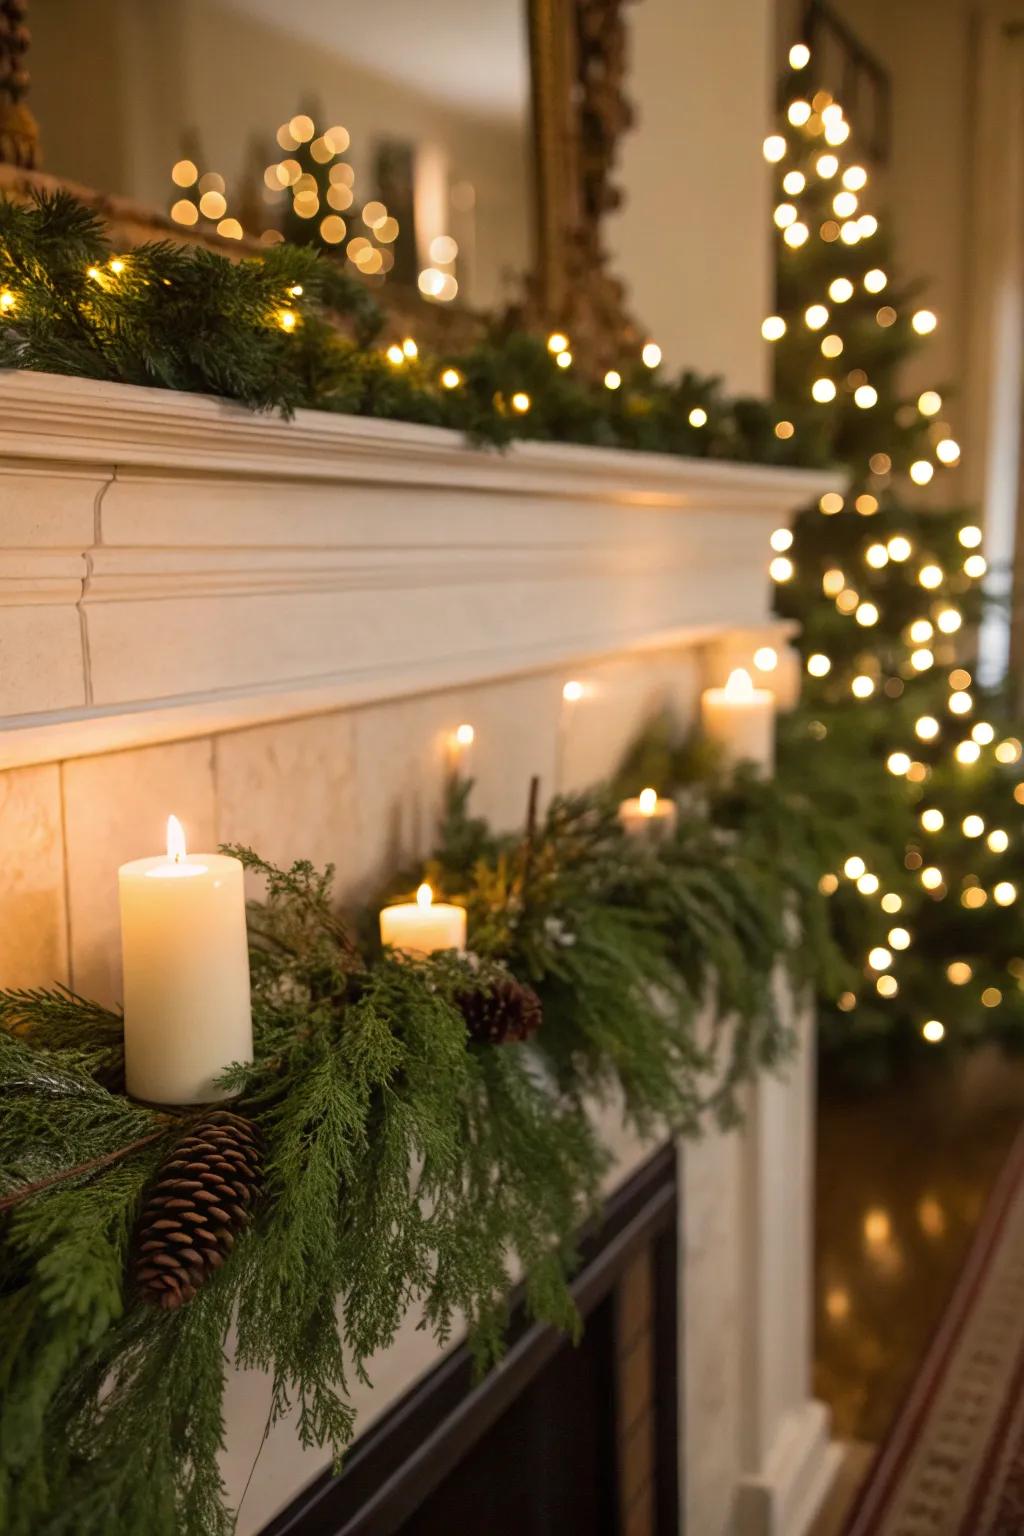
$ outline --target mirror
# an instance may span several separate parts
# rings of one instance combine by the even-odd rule
[[[84,0],[30,0],[29,104],[39,125],[40,168],[68,182],[167,213],[181,231],[236,239],[312,241],[358,269],[375,286],[417,292],[434,304],[478,311],[503,308],[517,297],[535,260],[527,0],[366,0],[353,4],[330,0]]]

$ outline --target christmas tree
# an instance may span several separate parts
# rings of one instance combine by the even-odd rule
[[[313,245],[327,253],[342,251],[364,277],[381,277],[395,266],[392,245],[399,233],[398,221],[378,199],[370,200],[356,213],[354,166],[343,157],[350,146],[350,135],[342,125],[330,127],[320,133],[310,112],[300,112],[278,128],[276,138],[284,156],[266,167],[264,177],[267,198],[273,203],[279,203],[279,226],[282,237],[291,244]]]
[[[848,852],[821,880],[850,970],[846,989],[820,1001],[824,1047],[865,1060],[899,1047],[992,1037],[1024,1043],[1024,943],[1017,900],[1024,883],[1020,731],[1007,716],[1005,689],[978,684],[975,649],[986,567],[975,517],[937,506],[942,480],[955,471],[961,452],[944,420],[940,389],[906,395],[901,383],[904,362],[927,343],[939,317],[918,302],[922,284],[902,281],[871,197],[871,178],[839,101],[810,85],[810,50],[798,43],[791,50],[781,127],[763,145],[778,186],[773,218],[779,238],[776,313],[764,319],[763,334],[774,346],[778,437],[799,437],[813,461],[842,465],[847,482],[773,537],[777,613],[800,624],[798,645],[805,673],[801,705],[782,725],[780,775],[808,792],[824,816],[848,835]]]

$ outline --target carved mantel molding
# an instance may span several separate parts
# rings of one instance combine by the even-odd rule
[[[550,444],[521,443],[505,454],[470,448],[457,433],[430,427],[304,411],[284,422],[215,399],[131,386],[14,372],[0,377],[0,626],[0,768],[332,710],[364,702],[586,663],[588,658],[690,643],[769,622],[768,535],[796,508],[832,485],[830,474]]]

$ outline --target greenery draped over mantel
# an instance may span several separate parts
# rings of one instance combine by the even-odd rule
[[[405,1313],[415,1309],[440,1345],[465,1317],[481,1369],[498,1358],[513,1269],[522,1268],[531,1312],[572,1333],[578,1325],[568,1287],[575,1237],[595,1207],[608,1159],[591,1115],[595,1104],[618,1106],[636,1131],[696,1133],[708,1116],[734,1121],[740,1084],[785,1059],[790,1042],[772,984],[782,963],[796,986],[821,985],[833,961],[816,873],[836,852],[806,806],[763,779],[718,774],[690,785],[674,837],[654,844],[621,831],[611,790],[554,800],[538,827],[502,837],[468,811],[468,785],[453,783],[434,858],[393,885],[405,891],[425,874],[439,894],[468,907],[469,952],[413,961],[374,942],[376,905],[345,920],[332,902],[331,876],[303,863],[278,871],[247,850],[229,848],[265,880],[265,899],[250,914],[256,1062],[227,1073],[233,1107],[263,1143],[263,1185],[251,1221],[220,1268],[176,1311],[146,1305],[132,1277],[140,1207],[159,1170],[203,1111],[158,1110],[125,1097],[121,1015],[62,990],[0,994],[0,1525],[12,1535],[207,1536],[232,1529],[218,1468],[229,1324],[237,1363],[267,1371],[272,1383],[269,1424],[291,1413],[301,1443],[341,1453],[354,1427],[348,1385],[370,1379],[372,1355],[390,1344]],[[530,1043],[482,1043],[469,1026],[496,977],[539,998],[543,1021]]]
[[[779,464],[807,463],[802,434],[784,441],[774,434],[776,414],[766,401],[726,398],[716,380],[687,372],[672,380],[628,355],[603,380],[586,378],[572,362],[569,337],[561,365],[546,338],[517,329],[514,321],[496,323],[466,352],[430,356],[409,337],[384,341],[385,314],[364,282],[306,246],[278,245],[257,256],[234,261],[202,247],[158,242],[115,253],[99,216],[64,192],[37,196],[31,205],[0,199],[0,366],[215,395],[286,415],[305,408],[444,426],[463,431],[476,442],[555,441]],[[816,438],[815,463],[828,451]]]

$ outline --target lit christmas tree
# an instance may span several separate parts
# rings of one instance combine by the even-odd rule
[[[900,282],[870,197],[870,173],[858,158],[842,106],[826,92],[800,89],[810,63],[809,49],[798,43],[791,52],[784,124],[763,146],[778,182],[774,219],[779,239],[776,313],[764,320],[763,335],[775,345],[777,437],[798,439],[815,462],[841,464],[850,474],[844,492],[831,492],[773,539],[778,614],[798,621],[805,680],[801,706],[782,726],[781,777],[805,787],[835,828],[849,830],[848,852],[822,880],[851,973],[846,990],[821,1002],[825,1048],[862,1055],[872,1047],[998,1036],[1024,1045],[1024,938],[1017,899],[1024,886],[1020,740],[1007,720],[1004,690],[979,687],[973,653],[985,566],[981,532],[969,515],[935,509],[924,488],[957,465],[961,453],[942,417],[944,400],[935,388],[907,398],[900,388],[901,366],[939,324],[934,312],[915,303],[921,285]]]

